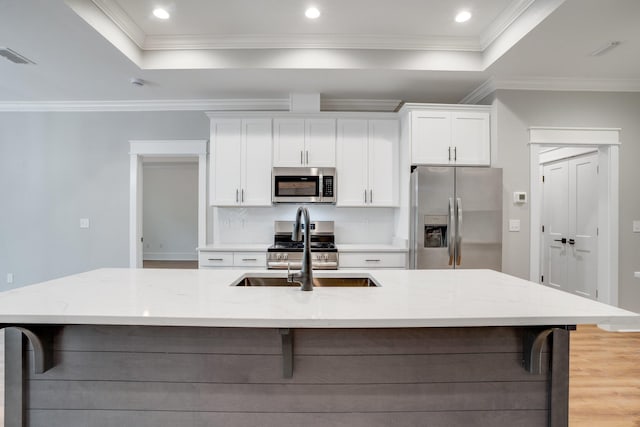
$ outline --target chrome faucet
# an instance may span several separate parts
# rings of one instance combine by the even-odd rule
[[[287,281],[290,282],[300,283],[302,291],[313,291],[313,278],[311,258],[310,231],[311,226],[309,213],[306,207],[301,206],[297,210],[295,223],[293,228],[292,237],[292,241],[301,241],[301,215],[304,215],[304,225],[305,223],[304,237],[303,254],[301,270],[297,272],[292,272],[288,273]]]

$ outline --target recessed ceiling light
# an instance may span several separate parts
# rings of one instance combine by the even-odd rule
[[[158,18],[164,20],[169,19],[170,17],[170,15],[165,9],[161,8],[157,8],[153,10],[153,15]]]
[[[313,7],[309,7],[305,12],[305,16],[310,19],[315,19],[319,17],[320,16],[320,12],[317,8]]]
[[[456,15],[455,20],[456,22],[461,23],[468,21],[471,17],[472,16],[470,12],[468,11],[461,11]]]

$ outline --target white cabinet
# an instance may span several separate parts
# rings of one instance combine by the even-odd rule
[[[265,251],[257,252],[235,252],[208,250],[201,250],[199,253],[199,268],[246,268],[250,269],[257,268],[261,269],[266,268],[266,255]]]
[[[271,158],[272,136],[271,119],[215,119],[211,121],[210,176],[210,204],[217,206],[271,206]]]
[[[340,253],[339,258],[339,268],[365,268],[369,269],[374,268],[399,268],[403,269],[407,267],[407,254],[403,252],[350,252],[346,253]]]
[[[336,123],[334,119],[274,119],[273,166],[284,167],[335,167]]]
[[[398,206],[399,166],[398,150],[399,146],[399,125],[397,120],[367,120],[346,119],[338,121],[337,156],[337,206]]]
[[[448,110],[428,109],[411,111],[411,163],[426,165],[478,165],[486,166],[490,165],[490,112],[481,110],[466,111],[462,110]]]

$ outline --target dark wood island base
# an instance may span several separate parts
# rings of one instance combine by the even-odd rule
[[[6,427],[53,427],[94,426],[144,427],[207,426],[243,427],[322,426],[366,427],[379,426],[480,426],[559,427],[568,425],[568,387],[569,327],[553,328],[549,326],[513,327],[346,329],[288,329],[67,325],[58,329],[53,337],[53,366],[44,373],[34,373],[33,349],[16,329],[7,329],[6,350]]]

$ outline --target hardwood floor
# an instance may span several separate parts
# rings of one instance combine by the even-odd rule
[[[198,269],[198,261],[161,261],[143,260],[143,268],[157,268],[180,269]]]
[[[570,354],[570,384],[569,401],[570,427],[640,427],[640,333],[619,333],[603,331],[592,325],[579,325],[577,331],[571,333]]]
[[[617,333],[607,332],[590,325],[580,325],[577,330],[571,333],[570,397],[569,401],[570,427],[640,427],[640,333]],[[0,352],[0,403],[0,426],[3,425],[4,405],[4,352]],[[0,330],[0,348],[4,348],[4,332]]]

